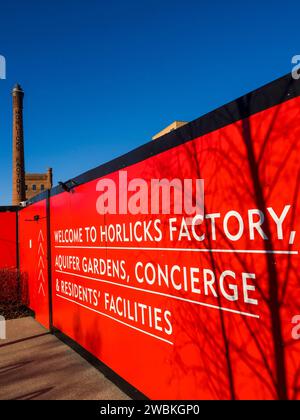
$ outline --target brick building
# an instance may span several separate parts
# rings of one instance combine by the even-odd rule
[[[26,200],[27,200],[44,191],[44,190],[52,188],[52,168],[48,168],[47,172],[45,173],[25,173],[25,186]]]
[[[158,133],[152,137],[152,140],[155,140],[161,137],[166,134],[170,133],[170,132],[175,130],[187,124],[187,122],[183,121],[174,121],[173,123],[169,125]]]

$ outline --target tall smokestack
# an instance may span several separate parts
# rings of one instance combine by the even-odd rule
[[[52,168],[48,168],[47,170],[48,180],[50,187],[51,188],[52,188],[53,182],[53,175]]]
[[[13,178],[12,201],[12,205],[19,205],[20,201],[25,201],[26,197],[25,186],[25,176],[24,153],[24,145],[23,122],[23,101],[24,93],[20,85],[16,84],[12,91],[13,101]]]

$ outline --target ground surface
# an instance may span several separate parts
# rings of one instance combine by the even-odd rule
[[[47,331],[31,317],[27,317],[7,321],[6,326],[7,340],[0,340],[0,399],[18,399],[22,400],[37,399],[65,399],[72,400],[76,399],[109,400],[121,399],[125,400],[130,398],[96,369],[70,348]]]

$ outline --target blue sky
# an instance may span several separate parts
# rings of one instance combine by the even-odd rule
[[[7,64],[7,79],[0,82],[0,205],[11,204],[11,161],[12,135],[11,88],[18,81],[25,91],[24,116],[26,172],[40,172],[52,165],[54,172],[54,182],[68,179],[124,153],[150,140],[154,134],[176,119],[190,121],[217,107],[291,71],[291,56],[300,54],[299,29],[300,4],[296,1],[253,1],[247,3],[239,1],[115,0],[57,0],[53,1],[23,0],[2,0],[0,12],[0,54],[5,56]]]

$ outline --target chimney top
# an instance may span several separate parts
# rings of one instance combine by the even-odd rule
[[[17,83],[17,85],[16,83],[13,89],[13,92],[20,91],[18,92],[23,92],[23,90],[20,85],[20,84]]]

